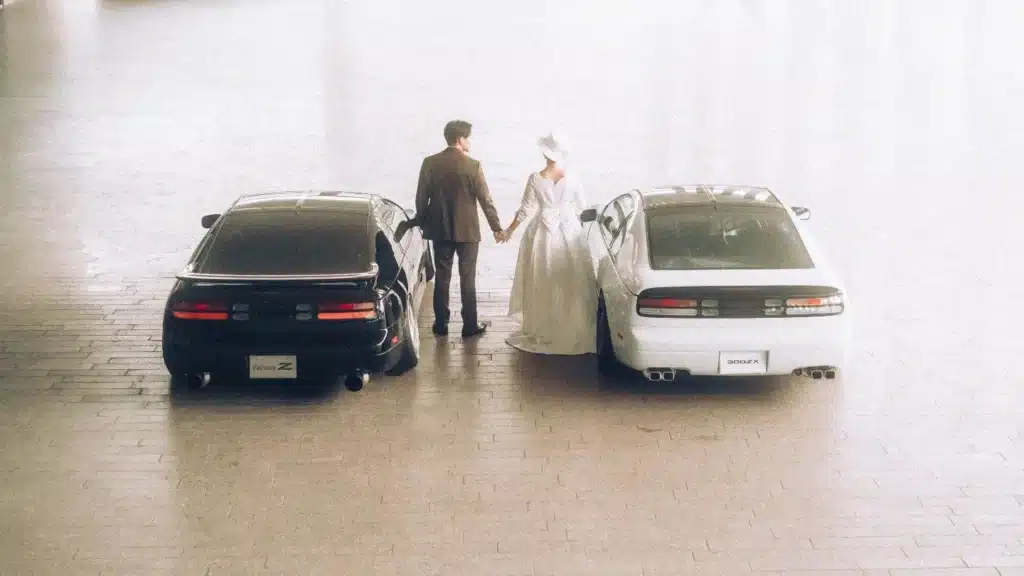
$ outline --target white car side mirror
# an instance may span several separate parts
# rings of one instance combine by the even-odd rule
[[[795,216],[800,220],[806,221],[810,219],[811,213],[810,208],[794,206],[791,209]]]

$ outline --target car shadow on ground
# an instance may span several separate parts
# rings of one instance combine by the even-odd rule
[[[251,381],[244,378],[216,377],[203,389],[189,390],[183,385],[172,385],[169,396],[172,405],[185,406],[209,405],[306,406],[332,403],[344,395],[372,394],[374,388],[417,381],[437,383],[455,378],[467,383],[477,381],[484,387],[503,380],[509,387],[517,387],[525,394],[543,397],[553,395],[615,398],[656,397],[660,399],[737,398],[772,401],[798,390],[811,381],[793,376],[771,377],[697,377],[681,374],[672,382],[650,382],[639,372],[623,367],[605,375],[598,371],[595,355],[591,354],[579,356],[554,356],[526,353],[501,345],[457,338],[436,339],[431,335],[421,334],[421,364],[405,376],[396,377],[374,374],[364,392],[348,392],[340,379],[303,379],[296,381]]]
[[[323,404],[332,402],[341,394],[345,392],[342,382],[329,379],[320,380],[304,379],[293,381],[250,381],[243,378],[214,378],[204,388],[191,390],[182,385],[173,384],[168,392],[172,406],[221,405],[262,405],[295,406]]]
[[[639,372],[623,367],[604,375],[597,370],[595,356],[591,354],[574,357],[544,356],[515,351],[510,368],[512,372],[531,375],[550,389],[552,381],[564,381],[567,388],[601,394],[620,396],[638,395],[642,396],[711,397],[756,397],[768,399],[787,393],[800,384],[802,379],[790,376],[740,377],[719,377],[679,375],[673,382],[650,382]],[[530,378],[524,378],[523,385],[530,388]]]
[[[575,394],[591,397],[607,397],[656,396],[662,399],[676,397],[681,399],[706,397],[725,398],[731,397],[770,400],[789,393],[807,380],[795,377],[697,377],[680,374],[673,382],[649,382],[638,372],[623,367],[607,375],[597,371],[594,355],[570,357],[538,355],[513,351],[505,365],[510,385],[520,387],[522,392],[537,396]],[[191,390],[175,383],[168,391],[172,406],[229,405],[295,406],[328,404],[347,394],[357,396],[363,393],[346,391],[340,379],[302,379],[295,381],[252,381],[242,378],[215,378],[206,387]],[[367,392],[399,379],[375,374],[369,383]],[[449,351],[424,349],[425,353],[443,355],[449,362],[452,356]],[[443,375],[422,370],[421,377],[445,379]],[[455,371],[474,373],[473,367],[451,366]]]
[[[794,383],[791,377],[699,377],[684,375],[678,376],[674,381],[667,383],[649,382],[639,374],[617,377],[605,377],[602,381],[606,390],[619,392],[625,394],[661,395],[674,396],[755,397],[770,398],[789,391]]]

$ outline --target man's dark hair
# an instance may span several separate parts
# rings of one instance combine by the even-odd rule
[[[457,143],[460,138],[469,138],[471,134],[472,126],[470,123],[462,120],[454,120],[447,123],[444,129],[444,136],[448,145],[453,145]]]

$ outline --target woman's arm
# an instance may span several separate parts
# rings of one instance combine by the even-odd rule
[[[574,177],[571,182],[574,187],[574,196],[573,198],[577,215],[581,214],[587,207],[586,196],[584,188],[581,182]]]
[[[517,211],[511,225],[505,230],[506,239],[511,236],[521,223],[530,216],[535,209],[537,204],[534,177],[531,173],[526,185],[520,207]]]

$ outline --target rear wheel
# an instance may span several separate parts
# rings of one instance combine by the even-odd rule
[[[202,374],[189,371],[188,363],[179,350],[172,345],[168,343],[165,337],[162,343],[162,355],[165,366],[170,375],[170,383],[171,389],[176,390],[186,389],[191,390],[202,388],[205,383]]]
[[[618,369],[621,366],[616,357],[612,341],[610,326],[609,327],[605,302],[603,296],[599,298],[597,315],[596,338],[596,346],[597,366],[599,371],[603,373],[610,373]]]
[[[389,375],[398,376],[414,368],[418,364],[420,352],[420,345],[418,321],[416,312],[413,308],[411,298],[407,297],[407,304],[403,313],[402,324],[402,341],[400,345],[400,356],[398,361],[392,369],[388,371]]]

